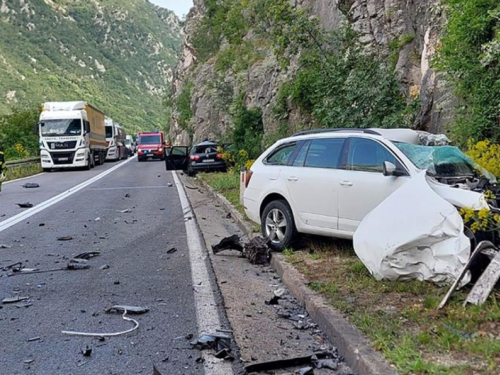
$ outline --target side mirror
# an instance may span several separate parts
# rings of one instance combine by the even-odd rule
[[[388,177],[389,176],[396,176],[396,172],[397,168],[396,167],[393,163],[386,161],[383,164],[383,172],[384,176]]]

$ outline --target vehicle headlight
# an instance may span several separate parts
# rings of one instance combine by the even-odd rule
[[[142,149],[140,148],[139,147],[138,152],[142,152]]]
[[[162,148],[158,148],[158,151],[162,151],[163,149]]]

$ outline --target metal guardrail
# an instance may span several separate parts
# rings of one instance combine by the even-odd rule
[[[40,163],[40,158],[38,157],[35,158],[25,159],[24,160],[10,161],[5,164],[5,165],[7,168],[12,167],[17,167],[27,165]]]

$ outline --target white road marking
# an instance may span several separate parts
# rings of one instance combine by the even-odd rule
[[[33,175],[22,178],[17,179],[13,180],[10,180],[3,183],[4,185],[7,184],[15,182],[17,182],[31,178],[39,176],[45,174],[45,172],[41,172],[43,173],[40,173]]]
[[[183,187],[176,173],[172,172],[173,176],[178,192],[184,216],[192,278],[194,288],[194,294],[198,328],[199,334],[208,333],[216,333],[216,329],[222,328],[214,293],[210,279],[206,261],[207,254],[204,248],[192,209]],[[232,366],[230,362],[220,360],[206,353],[203,353],[205,375],[228,375],[233,374]]]
[[[55,204],[63,200],[108,175],[119,168],[130,162],[134,158],[131,158],[109,169],[86,181],[76,186],[69,189],[64,192],[41,203],[14,216],[1,222],[0,223],[0,232],[5,230],[20,222],[21,222]]]

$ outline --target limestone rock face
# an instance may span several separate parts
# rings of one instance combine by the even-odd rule
[[[440,133],[451,119],[452,109],[457,101],[432,67],[432,60],[435,55],[444,18],[440,0],[290,0],[297,7],[307,9],[311,15],[317,17],[322,28],[331,32],[347,22],[360,36],[360,41],[369,52],[394,59],[396,75],[408,100],[417,99],[421,102],[421,109],[414,124],[416,128]],[[181,59],[174,74],[173,93],[174,98],[179,94],[184,81],[188,78],[195,85],[192,91],[191,108],[194,115],[190,124],[190,134],[179,126],[177,113],[174,106],[170,129],[172,139],[176,142],[196,142],[208,138],[218,139],[231,128],[230,112],[227,103],[239,92],[243,92],[246,106],[261,108],[263,115],[264,129],[267,134],[274,133],[280,122],[272,112],[281,84],[294,74],[293,66],[284,72],[270,50],[257,62],[243,73],[235,74],[229,71],[223,78],[228,97],[223,104],[211,85],[217,78],[214,59],[198,65],[190,40],[198,20],[204,15],[203,0],[195,0],[195,5],[188,16],[185,27],[185,41]],[[292,109],[287,119],[291,129],[311,123],[313,119],[297,110]],[[246,38],[255,38],[250,31]]]

